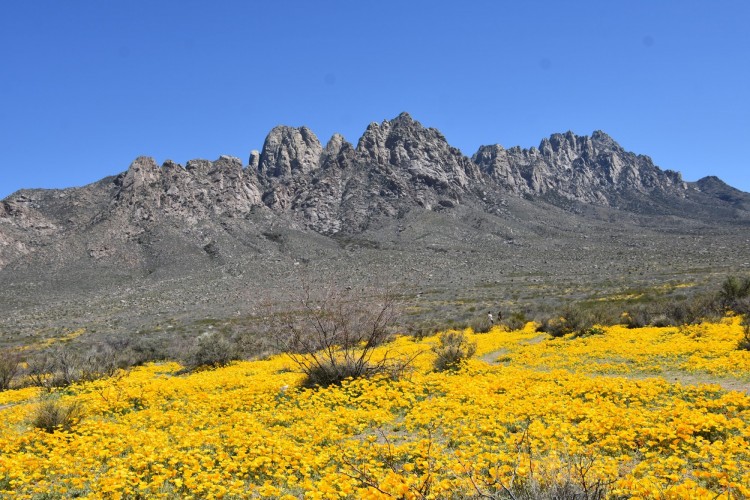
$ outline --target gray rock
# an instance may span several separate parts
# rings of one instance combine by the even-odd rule
[[[322,147],[316,135],[306,127],[296,128],[284,126],[276,126],[269,134],[266,139],[260,156],[258,170],[261,177],[270,180],[271,178],[290,177],[294,175],[307,174],[318,168],[322,151]]]
[[[703,220],[747,218],[750,196],[711,179],[686,184],[677,172],[657,168],[649,157],[627,152],[605,133],[597,130],[590,136],[578,136],[570,132],[545,137],[536,149],[504,148],[499,145],[482,146],[470,159],[448,144],[441,132],[424,126],[404,112],[394,119],[369,125],[355,147],[338,134],[334,134],[324,148],[309,128],[276,127],[268,134],[261,152],[252,151],[245,169],[240,159],[223,155],[215,161],[192,159],[184,166],[168,160],[160,168],[151,157],[138,157],[124,173],[81,188],[62,190],[23,190],[0,201],[0,268],[24,261],[41,248],[69,245],[73,254],[103,262],[124,259],[128,266],[152,268],[180,248],[204,257],[206,244],[212,242],[213,255],[229,255],[232,244],[221,241],[220,234],[247,243],[243,221],[258,218],[291,228],[306,228],[323,235],[358,234],[387,219],[401,217],[413,210],[454,211],[466,203],[479,205],[490,214],[507,213],[509,197],[529,197],[570,210],[585,211],[597,206],[615,208],[634,214],[687,216]],[[154,243],[177,237],[180,242],[158,254]]]

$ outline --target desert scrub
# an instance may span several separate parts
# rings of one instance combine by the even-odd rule
[[[735,349],[742,333],[737,316],[722,321],[684,327],[629,329],[619,326],[602,328],[606,333],[572,341],[556,339],[529,342],[539,336],[529,324],[524,332],[508,332],[499,327],[480,335],[463,332],[482,355],[506,349],[514,361],[501,367],[473,357],[461,371],[438,372],[433,369],[433,354],[415,358],[411,375],[395,379],[385,374],[345,380],[327,387],[299,388],[304,375],[286,354],[175,376],[182,367],[175,363],[146,364],[116,377],[68,386],[61,402],[81,402],[87,417],[75,423],[70,434],[40,432],[28,422],[40,390],[14,389],[0,393],[0,498],[64,498],[96,496],[130,498],[343,498],[413,498],[428,489],[433,498],[477,498],[477,486],[485,498],[509,498],[504,486],[516,497],[592,498],[600,485],[613,498],[743,498],[750,497],[750,398],[746,393],[723,390],[719,385],[682,385],[660,377],[616,376],[600,362],[614,356],[628,368],[646,370],[657,364],[675,372],[685,363],[687,373],[716,373],[742,381],[739,374],[750,370],[750,353]],[[413,356],[440,343],[437,335],[418,340],[402,337],[374,349],[374,356]],[[596,370],[604,370],[608,376],[590,375]]]
[[[299,367],[306,377],[303,383],[305,387],[326,387],[352,378],[369,377],[379,373],[387,373],[396,361],[387,355],[374,357],[377,348],[391,340],[399,310],[395,294],[386,291],[367,296],[348,287],[333,286],[316,288],[304,283],[299,296],[292,302],[299,309],[289,312],[272,314],[270,318],[272,337],[276,340],[279,351],[285,354]]]
[[[745,312],[739,310],[747,306],[745,299],[750,298],[750,276],[739,277],[735,276],[728,276],[722,284],[718,295],[722,306],[728,310],[733,310],[736,312]]]
[[[595,321],[593,315],[579,306],[571,306],[566,307],[558,314],[546,319],[539,328],[539,331],[545,332],[555,338],[574,333],[578,336],[585,336],[594,327]]]
[[[436,355],[433,366],[436,371],[457,370],[469,359],[476,353],[476,342],[470,341],[464,332],[456,331],[449,331],[439,334],[439,344],[434,346],[432,350]]]
[[[80,402],[74,401],[67,403],[63,403],[59,399],[50,397],[42,400],[34,410],[31,419],[31,423],[34,427],[42,430],[48,433],[52,433],[59,430],[64,431],[70,431],[73,426],[83,417],[83,408]]]
[[[15,352],[8,350],[0,350],[0,392],[9,389],[19,371],[20,365],[20,356]]]
[[[192,370],[200,368],[214,368],[228,365],[231,362],[242,358],[237,343],[229,340],[224,334],[212,332],[207,332],[198,336],[183,357],[182,362],[187,370]]]

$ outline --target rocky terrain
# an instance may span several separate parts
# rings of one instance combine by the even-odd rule
[[[355,146],[336,134],[324,146],[310,129],[279,126],[270,131],[260,152],[252,151],[247,163],[232,157],[157,165],[152,158],[138,157],[125,172],[83,187],[57,190],[22,190],[0,201],[0,344],[29,343],[81,327],[93,334],[150,333],[172,329],[190,335],[215,324],[247,328],[264,303],[283,301],[304,281],[332,281],[350,287],[391,286],[402,294],[412,320],[466,318],[488,307],[514,309],[620,294],[635,290],[663,290],[664,284],[687,284],[695,290],[714,285],[728,274],[750,272],[750,194],[732,188],[713,176],[686,183],[678,172],[660,169],[646,156],[625,151],[607,134],[596,130],[591,136],[558,133],[542,140],[538,148],[483,146],[470,158],[449,144],[438,130],[424,127],[405,113],[392,120],[370,124]]]

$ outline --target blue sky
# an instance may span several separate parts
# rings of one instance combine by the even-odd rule
[[[0,199],[20,188],[79,186],[122,171],[140,154],[183,163],[192,158],[215,159],[223,153],[247,160],[250,150],[261,148],[268,130],[279,124],[310,127],[324,143],[337,131],[355,144],[369,122],[392,118],[402,111],[443,132],[449,142],[471,156],[481,144],[530,147],[551,134],[571,130],[580,135],[603,129],[628,150],[651,156],[659,167],[681,171],[687,181],[714,174],[736,187],[750,192],[750,161],[745,151],[750,133],[750,1],[616,1],[538,2],[480,1],[213,1],[7,1],[0,3]]]

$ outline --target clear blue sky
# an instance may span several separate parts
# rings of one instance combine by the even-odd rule
[[[78,186],[124,171],[139,154],[183,163],[192,158],[215,159],[223,153],[247,160],[250,150],[261,148],[267,132],[277,124],[311,127],[324,144],[335,131],[355,143],[370,122],[391,118],[405,110],[425,125],[440,129],[451,144],[471,156],[481,144],[536,146],[544,136],[569,130],[582,135],[602,128],[628,150],[651,156],[659,167],[681,171],[687,181],[714,174],[736,187],[750,192],[750,27],[750,1],[579,1],[573,2],[433,1],[64,1],[6,0],[0,6],[0,199],[20,188]]]

